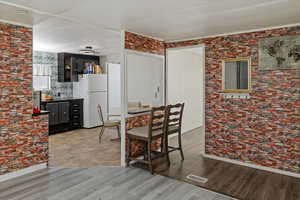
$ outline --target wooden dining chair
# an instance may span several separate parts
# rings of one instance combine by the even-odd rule
[[[128,130],[127,135],[127,153],[126,158],[127,166],[129,166],[130,162],[131,161],[135,161],[143,163],[148,165],[150,171],[153,175],[153,170],[152,161],[158,158],[162,157],[166,155],[163,147],[158,151],[151,149],[151,144],[158,139],[161,139],[162,147],[164,143],[164,138],[166,138],[165,126],[166,124],[166,109],[165,105],[160,107],[152,108],[150,116],[150,121],[148,126],[141,127]],[[144,159],[139,159],[131,156],[131,145],[133,140],[140,141],[144,146],[143,151],[144,149]]]
[[[102,135],[103,135],[106,128],[111,128],[116,127],[118,135],[118,138],[114,139],[111,139],[111,141],[113,141],[120,140],[121,136],[120,135],[120,120],[104,120],[101,106],[99,103],[97,107],[98,110],[99,118],[102,125],[101,124],[101,128],[99,136],[99,143],[101,143],[101,141]]]
[[[168,105],[166,111],[166,137],[165,139],[166,153],[168,164],[169,165],[170,165],[170,161],[169,154],[170,153],[174,151],[180,151],[181,157],[183,161],[184,159],[184,157],[182,145],[182,134],[181,130],[182,126],[182,119],[184,107],[184,103],[181,103],[173,105]],[[178,134],[178,147],[169,146],[168,141],[168,135]]]

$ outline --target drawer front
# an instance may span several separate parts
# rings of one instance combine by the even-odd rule
[[[72,110],[72,114],[80,114],[81,113],[81,109],[77,108],[73,108]]]
[[[78,128],[82,127],[82,124],[79,122],[72,122],[72,127],[74,128]]]
[[[81,107],[81,104],[77,102],[73,102],[75,103],[72,103],[72,109],[77,109]]]
[[[73,100],[71,103],[71,111],[72,127],[75,128],[81,128],[83,125],[83,101],[81,100]]]
[[[81,100],[73,100],[71,103],[71,109],[72,115],[82,115],[83,113],[83,104]]]
[[[71,108],[74,109],[78,109],[79,108],[80,109],[81,108],[83,104],[82,100],[73,100],[71,103]]]
[[[81,115],[73,115],[72,120],[75,121],[80,121],[81,117]]]

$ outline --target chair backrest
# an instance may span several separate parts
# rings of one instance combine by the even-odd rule
[[[104,124],[103,113],[102,114],[102,109],[100,104],[98,104],[97,107],[99,118],[101,123]]]
[[[182,121],[183,112],[184,108],[184,103],[177,103],[179,104],[172,105],[168,105],[166,111],[166,128],[167,134],[178,133],[176,132],[181,133]]]
[[[160,131],[158,132],[163,132],[165,135],[166,119],[166,106],[162,106],[158,107],[153,107],[151,111],[149,126],[149,135],[148,135],[150,139],[152,138],[153,134],[153,132]]]

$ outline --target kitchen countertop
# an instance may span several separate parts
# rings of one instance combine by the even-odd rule
[[[129,118],[139,116],[146,115],[150,114],[151,110],[151,107],[132,107],[128,108],[128,111],[126,116],[125,117],[125,118]],[[112,117],[120,117],[121,115],[121,108],[111,108],[109,112],[109,116]]]
[[[41,110],[40,113],[33,113],[32,116],[36,116],[45,115],[51,113],[49,111]]]
[[[129,108],[128,113],[126,117],[127,118],[136,117],[138,116],[149,115],[151,111],[151,108],[136,108],[134,109],[130,109]]]
[[[83,98],[76,98],[70,97],[68,98],[55,98],[51,100],[42,100],[42,102],[56,102],[63,101],[78,100],[83,100]]]
[[[137,114],[147,113],[151,111],[151,108],[138,108],[136,109],[130,109],[128,110],[128,114],[134,115]]]

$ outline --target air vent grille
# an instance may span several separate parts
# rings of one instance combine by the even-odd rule
[[[205,183],[209,180],[207,178],[201,177],[196,175],[190,174],[186,177],[188,180],[191,180],[195,182],[201,183]]]

